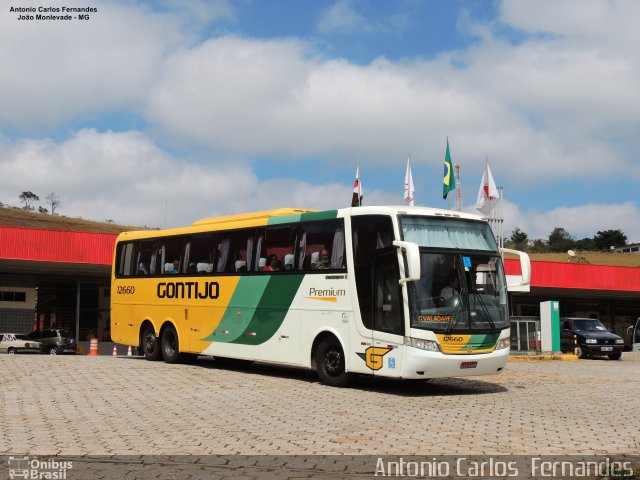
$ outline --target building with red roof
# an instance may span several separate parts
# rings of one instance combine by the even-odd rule
[[[66,328],[75,334],[81,341],[96,336],[100,339],[108,339],[109,319],[109,290],[111,266],[114,246],[117,234],[53,230],[0,226],[0,331],[22,332],[31,330],[36,326]],[[514,326],[512,330],[513,349],[524,350],[536,344],[536,321],[540,313],[540,302],[557,299],[560,303],[560,316],[596,317],[618,334],[624,335],[625,329],[640,316],[640,268],[581,264],[566,262],[532,261],[530,292],[512,292],[511,301]],[[519,262],[507,259],[505,265],[507,274],[519,275]]]

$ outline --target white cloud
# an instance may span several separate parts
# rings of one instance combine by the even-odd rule
[[[289,161],[313,157],[331,166],[366,161],[368,168],[400,163],[410,151],[414,167],[439,168],[443,159],[445,137],[449,136],[454,160],[462,163],[465,186],[479,181],[486,154],[498,182],[513,192],[562,180],[640,178],[638,119],[640,115],[640,32],[635,25],[640,9],[638,1],[502,1],[498,21],[476,25],[469,19],[459,25],[479,38],[470,49],[443,53],[436,58],[393,61],[381,58],[363,66],[342,59],[326,58],[302,39],[255,39],[227,36],[196,41],[190,32],[216,20],[235,21],[235,9],[229,1],[163,0],[164,14],[136,2],[96,1],[99,10],[87,24],[24,23],[5,13],[0,19],[0,128],[13,132],[32,132],[40,126],[77,125],[92,117],[117,112],[139,114],[151,126],[147,132],[101,133],[86,128],[62,143],[44,139],[4,141],[0,193],[7,203],[24,189],[61,194],[67,212],[90,217],[94,211],[123,222],[164,224],[164,197],[168,199],[169,224],[183,224],[201,216],[282,205],[333,208],[328,200],[350,195],[349,186],[320,185],[293,179],[258,179],[250,166],[251,157],[273,156]],[[507,204],[505,209],[531,237],[545,237],[557,225],[578,236],[590,236],[610,220],[631,238],[640,239],[637,205],[620,199],[616,204],[561,208],[542,213]],[[385,26],[360,16],[353,1],[339,0],[322,19],[324,31],[366,33]],[[176,147],[188,158],[212,158],[214,163],[187,161],[157,147],[161,144]],[[499,32],[504,27],[533,35],[509,43]],[[367,192],[369,198],[388,199],[381,192]],[[233,189],[240,183],[247,194],[239,196]],[[196,26],[185,25],[186,18],[195,20]]]
[[[0,187],[0,200],[7,205],[18,205],[20,192],[28,190],[40,196],[42,206],[46,205],[44,198],[48,193],[55,192],[63,202],[60,214],[99,220],[112,219],[121,224],[164,227],[166,213],[166,227],[187,225],[200,218],[217,215],[286,207],[317,209],[343,208],[350,205],[352,190],[351,184],[312,184],[292,178],[284,178],[261,181],[251,168],[230,158],[220,162],[205,164],[176,158],[159,149],[149,137],[139,132],[98,132],[92,129],[76,132],[69,140],[59,143],[49,140],[22,140],[14,143],[4,139],[0,144],[0,169],[3,173],[3,181]],[[368,204],[391,202],[389,196],[374,190],[366,191]]]
[[[322,33],[364,33],[369,32],[373,29],[369,22],[355,10],[354,0],[339,0],[329,8],[324,14],[318,23],[318,30]]]
[[[382,58],[364,67],[341,60],[316,58],[308,45],[298,40],[253,40],[229,36],[211,40],[172,55],[150,93],[146,117],[165,135],[182,144],[196,143],[213,149],[244,155],[263,154],[294,158],[317,155],[340,159],[362,159],[379,164],[394,163],[401,152],[411,151],[418,163],[439,164],[445,136],[449,136],[461,162],[469,167],[480,166],[486,154],[494,166],[516,184],[545,182],[577,175],[591,177],[622,174],[640,176],[634,153],[640,146],[635,119],[640,116],[640,93],[636,87],[640,62],[623,51],[607,52],[576,46],[564,47],[560,39],[532,40],[515,46],[490,38],[466,52],[442,56],[432,61],[391,62]]]
[[[22,140],[14,142],[0,138],[0,169],[3,173],[3,182],[0,186],[0,200],[6,204],[19,205],[19,193],[28,189],[39,195],[45,207],[44,197],[51,192],[57,193],[63,202],[61,214],[99,220],[112,219],[122,224],[165,227],[169,227],[187,225],[200,218],[225,214],[285,207],[320,209],[342,208],[349,205],[352,191],[351,184],[313,184],[293,178],[260,179],[248,165],[228,157],[218,162],[203,163],[177,158],[161,150],[147,135],[136,131],[117,133],[87,129],[75,133],[70,139],[59,143],[49,140]],[[589,204],[572,207],[559,207],[549,211],[525,210],[506,200],[503,205],[505,222],[504,234],[507,238],[516,226],[526,232],[530,238],[546,238],[555,227],[562,227],[577,238],[593,237],[598,230],[621,229],[632,243],[640,241],[640,209],[635,203]],[[365,205],[399,204],[400,193],[390,194],[371,189],[365,183]],[[470,205],[466,210],[475,211]]]
[[[156,77],[160,62],[166,54],[184,42],[178,19],[169,15],[155,13],[143,6],[135,5],[126,6],[113,1],[97,1],[90,4],[98,9],[88,21],[17,21],[17,15],[4,10],[0,16],[0,99],[0,126],[31,129],[35,126],[52,125],[78,115],[94,114],[103,111],[136,110],[141,104],[150,85]]]
[[[152,126],[152,133],[184,149],[201,148],[224,152],[230,156],[271,155],[289,159],[321,155],[331,162],[367,160],[370,164],[387,165],[410,151],[416,164],[439,165],[446,135],[466,171],[480,170],[486,154],[504,179],[516,187],[575,176],[594,177],[622,175],[640,177],[640,166],[634,157],[640,146],[636,123],[640,115],[640,92],[636,87],[640,72],[640,33],[634,26],[634,2],[587,2],[584,8],[562,1],[541,5],[537,2],[502,2],[501,22],[528,32],[552,33],[510,44],[492,35],[494,24],[464,25],[469,31],[483,30],[481,41],[466,51],[446,53],[430,61],[417,59],[395,62],[379,59],[366,66],[317,56],[311,45],[296,39],[261,40],[227,36],[190,44],[194,39],[182,33],[184,10],[207,21],[234,18],[234,9],[226,0],[210,3],[193,0],[181,7],[173,0],[164,0],[163,6],[178,9],[178,14],[159,13],[135,4],[97,3],[99,10],[88,26],[20,23],[9,15],[0,16],[0,62],[12,67],[0,70],[0,126],[18,129],[114,111],[141,113]],[[353,2],[339,0],[331,9],[353,24],[359,18]],[[613,34],[596,23],[599,17],[616,26]],[[578,22],[565,22],[569,10],[580,18]]]

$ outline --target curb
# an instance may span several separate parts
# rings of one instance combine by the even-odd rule
[[[509,354],[509,361],[515,360],[518,361],[548,361],[552,360],[569,361],[578,361],[578,356],[571,354],[546,354],[526,355],[528,354],[519,355]]]

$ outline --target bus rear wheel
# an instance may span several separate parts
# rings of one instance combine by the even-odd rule
[[[164,361],[171,364],[178,363],[181,359],[179,348],[179,341],[177,333],[173,325],[168,325],[163,331],[161,341],[162,348],[161,348]]]
[[[154,330],[153,326],[149,325],[144,329],[142,337],[142,347],[144,355],[146,359],[152,361],[156,361],[160,359],[161,355],[160,347],[159,342]]]
[[[348,385],[351,379],[351,375],[346,372],[345,365],[345,360],[344,353],[340,345],[334,340],[323,340],[317,348],[315,358],[317,371],[320,378],[325,384],[336,387],[344,387]]]

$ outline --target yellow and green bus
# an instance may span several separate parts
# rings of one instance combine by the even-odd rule
[[[188,227],[164,230],[125,232],[118,236],[114,255],[111,296],[111,336],[116,343],[140,347],[147,359],[173,363],[199,355],[301,366],[316,369],[322,381],[333,386],[345,386],[355,373],[412,379],[494,374],[505,368],[510,346],[510,327],[507,288],[502,259],[487,220],[475,215],[421,207],[368,206],[325,211],[283,209],[203,219]],[[520,252],[523,285],[528,282],[529,258]]]

